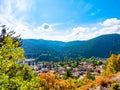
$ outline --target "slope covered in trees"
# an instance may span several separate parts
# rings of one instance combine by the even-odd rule
[[[23,47],[25,51],[25,56],[28,58],[38,58],[38,60],[47,60],[47,58],[52,58],[49,60],[55,60],[72,59],[76,59],[81,56],[86,57],[87,57],[87,58],[92,56],[105,58],[108,57],[109,57],[111,51],[116,54],[120,53],[120,35],[118,34],[107,34],[109,35],[104,35],[85,41],[80,41],[64,42],[57,41],[43,40],[26,39],[21,40],[23,41]]]

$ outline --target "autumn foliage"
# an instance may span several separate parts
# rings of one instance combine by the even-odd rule
[[[41,81],[39,86],[41,87],[37,87],[40,89],[38,90],[75,90],[75,85],[73,83],[69,83],[68,80],[64,80],[57,77],[58,76],[53,74],[49,72],[47,73],[43,73],[39,75],[41,76],[39,76]]]
[[[107,59],[107,63],[106,68],[103,74],[106,76],[110,74],[114,74],[120,72],[120,54],[118,55],[113,54],[110,56],[111,57]]]

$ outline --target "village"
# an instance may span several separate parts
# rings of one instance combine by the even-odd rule
[[[70,70],[72,74],[72,76],[77,77],[80,79],[81,79],[89,73],[95,76],[96,77],[100,76],[100,75],[103,71],[105,68],[105,66],[106,60],[99,60],[95,62],[99,62],[102,64],[94,65],[93,62],[90,62],[86,61],[80,62],[75,66],[73,67],[69,65],[62,65],[58,63],[57,64],[54,62],[43,62],[35,63],[34,60],[36,59],[26,59],[23,63],[23,64],[27,64],[35,71],[39,74],[44,73],[50,72],[53,73],[58,73],[60,77],[63,77],[66,73],[67,70]]]

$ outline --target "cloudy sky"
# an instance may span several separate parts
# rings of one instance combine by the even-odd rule
[[[65,41],[82,40],[86,40],[105,34],[119,33],[120,35],[120,0],[0,0],[0,25],[4,24],[12,30],[16,30],[16,34],[21,34],[21,37],[25,39],[41,39],[54,40]]]

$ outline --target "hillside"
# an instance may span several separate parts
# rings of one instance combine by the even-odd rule
[[[40,40],[30,39],[24,39],[22,40],[23,44],[22,48],[23,47],[25,51],[25,56],[28,58],[38,58],[40,60],[56,60],[71,59],[75,59],[79,57],[80,56],[86,57],[88,58],[92,56],[106,58],[104,57],[109,57],[110,51],[111,51],[116,54],[120,53],[120,35],[118,34],[106,34],[108,35],[104,35],[85,41],[80,41],[64,42],[56,41],[46,40],[38,39]]]
[[[110,51],[111,51],[116,54],[120,53],[120,35],[116,34],[107,34],[109,35],[104,35],[91,39],[87,41],[82,42],[80,41],[76,42],[78,43],[74,42],[71,43],[76,43],[76,44],[72,46],[67,47],[67,51],[66,49],[67,55],[69,52],[69,56],[76,55],[74,54],[78,55],[79,54],[85,57],[89,57],[93,56],[98,57],[104,57],[102,58],[107,57],[109,57]]]

